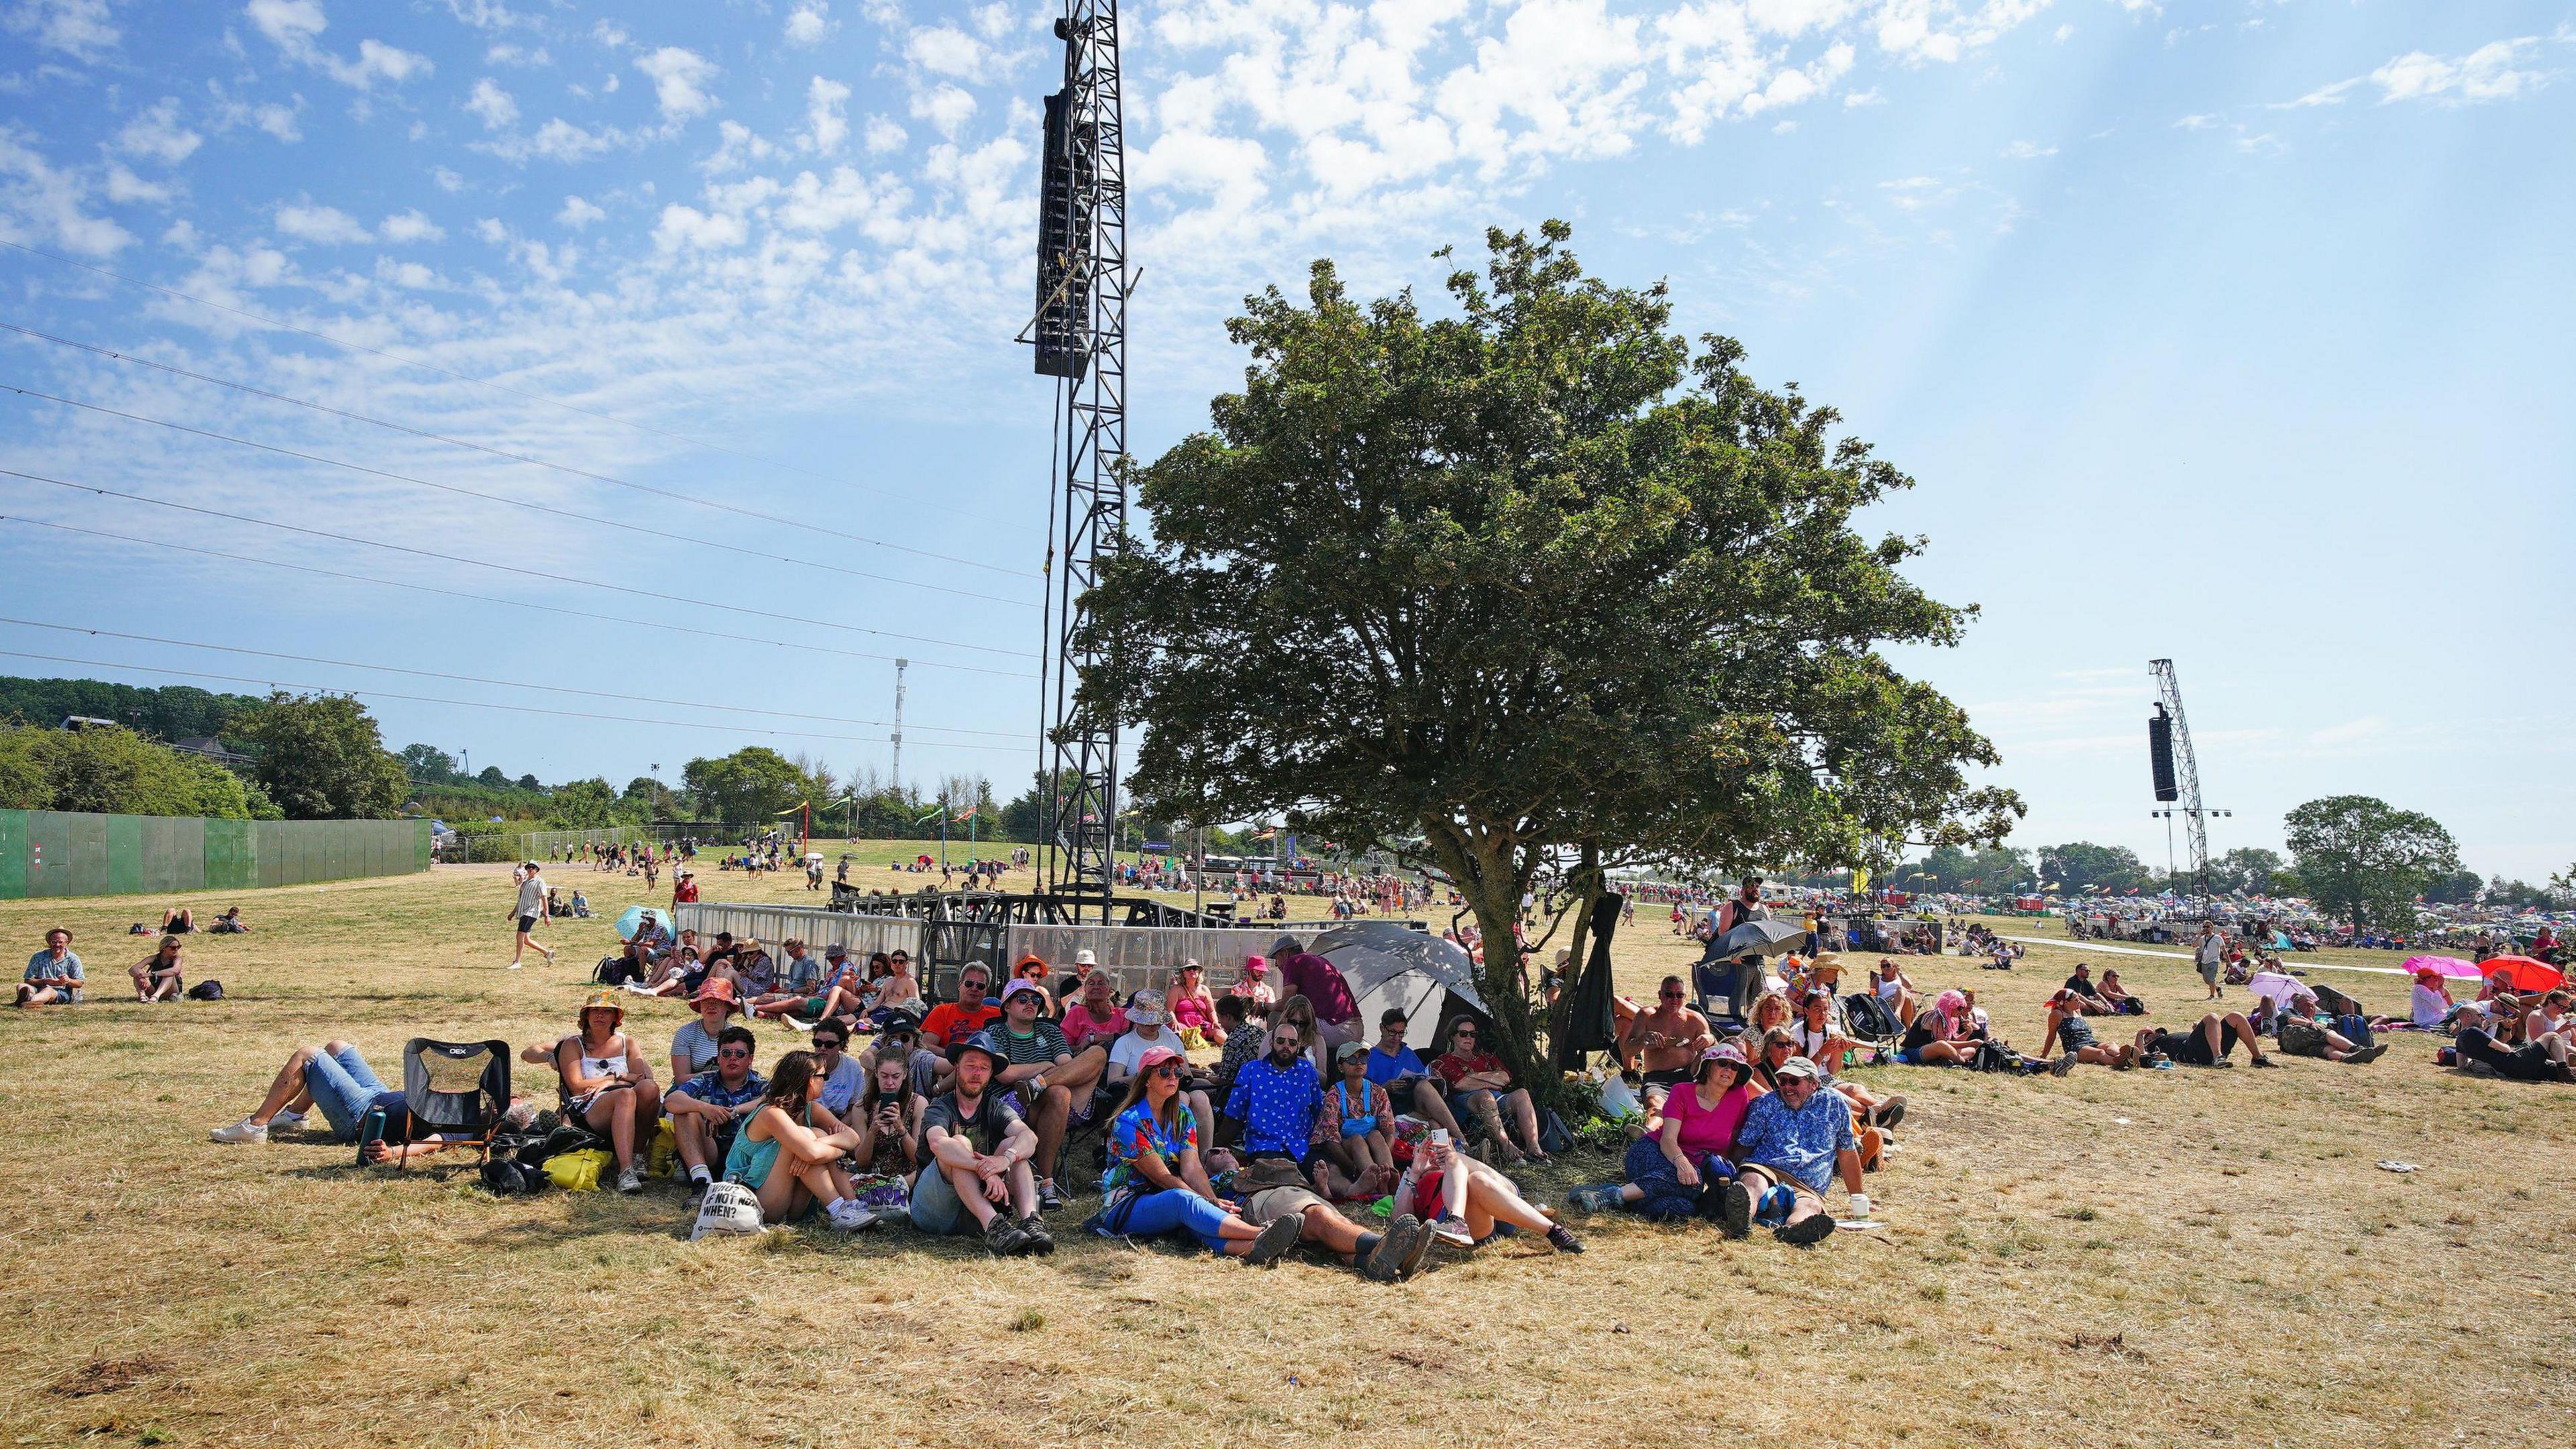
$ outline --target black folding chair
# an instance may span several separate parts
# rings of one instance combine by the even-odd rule
[[[478,1166],[489,1155],[495,1133],[501,1128],[511,1100],[509,1043],[497,1039],[461,1044],[414,1037],[406,1043],[403,1054],[404,1090],[407,1108],[402,1147],[434,1136],[452,1145],[466,1143],[476,1146]],[[398,1173],[406,1166],[402,1153],[396,1161]]]

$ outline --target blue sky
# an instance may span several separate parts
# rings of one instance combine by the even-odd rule
[[[2283,811],[2321,793],[2370,792],[2443,819],[2478,869],[2539,877],[2576,859],[2565,638],[2576,460],[2576,288],[2576,7],[2287,0],[1701,0],[1698,4],[1136,1],[1126,12],[1137,261],[1132,445],[1148,455],[1185,433],[1240,372],[1220,325],[1241,295],[1332,254],[1365,289],[1436,283],[1435,246],[1563,215],[1588,265],[1617,281],[1670,280],[1683,328],[1740,336],[1757,375],[1829,403],[1920,484],[1870,522],[1932,539],[1918,577],[1984,613],[1964,647],[1906,659],[1970,707],[2033,808],[2018,845],[2090,837],[2164,859],[2142,751],[2151,656],[2177,659],[2221,848],[2278,844]],[[1010,340],[1030,309],[1036,104],[1058,67],[1046,6],[795,0],[657,7],[297,0],[146,6],[107,0],[0,0],[0,241],[0,288],[0,344],[0,382],[156,422],[0,393],[0,468],[313,530],[306,533],[0,477],[6,617],[180,643],[0,624],[0,650],[117,666],[0,657],[7,672],[366,690],[394,745],[421,739],[545,779],[631,775],[755,740],[882,772],[896,654],[910,659],[904,775],[1028,778],[1051,394]],[[537,467],[68,346],[76,342],[556,464]],[[372,474],[204,436],[205,431],[379,470]]]

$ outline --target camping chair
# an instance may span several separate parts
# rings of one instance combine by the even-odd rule
[[[487,1156],[511,1102],[509,1044],[501,1039],[459,1044],[415,1037],[406,1042],[403,1053],[404,1092],[408,1109],[403,1146],[433,1134],[453,1144],[469,1142],[477,1147],[477,1165]],[[407,1164],[397,1158],[398,1173]]]

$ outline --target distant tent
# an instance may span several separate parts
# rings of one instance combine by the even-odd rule
[[[1474,965],[1467,951],[1453,941],[1387,921],[1355,921],[1331,928],[1318,935],[1308,947],[1340,970],[1359,1004],[1364,1038],[1374,1041],[1379,1014],[1391,1007],[1403,1010],[1409,1019],[1405,1042],[1418,1050],[1433,1046],[1442,1025],[1461,1013],[1489,1019],[1474,982]]]

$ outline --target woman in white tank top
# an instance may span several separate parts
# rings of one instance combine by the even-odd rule
[[[619,1167],[618,1190],[627,1194],[642,1191],[644,1165],[638,1140],[653,1130],[660,1113],[660,1090],[646,1058],[621,1031],[623,1010],[616,990],[592,992],[579,1014],[579,1032],[557,1044],[556,1055],[567,1117],[608,1138]]]

